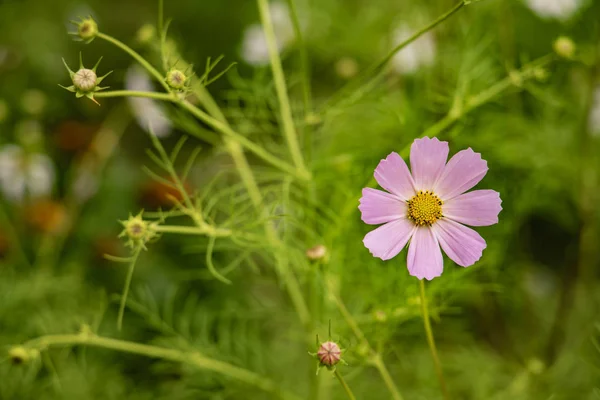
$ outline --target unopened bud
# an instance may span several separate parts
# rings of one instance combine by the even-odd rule
[[[309,260],[313,260],[314,261],[322,259],[327,255],[327,249],[325,246],[321,245],[317,245],[313,247],[306,250],[306,255]]]
[[[337,343],[330,341],[328,341],[321,344],[317,352],[317,356],[321,364],[329,368],[333,367],[340,362],[341,358],[341,350]]]
[[[355,59],[348,57],[344,57],[337,61],[335,65],[335,70],[338,76],[344,79],[348,79],[352,78],[358,74],[359,68],[358,64]]]
[[[574,42],[569,37],[561,36],[556,39],[553,44],[554,51],[561,57],[568,59],[572,59],[575,53],[576,47]]]
[[[94,93],[105,89],[108,87],[99,87],[100,84],[112,71],[100,77],[97,76],[96,70],[102,58],[100,58],[96,64],[90,69],[84,67],[81,55],[80,53],[80,62],[79,69],[75,72],[71,70],[63,58],[63,62],[71,78],[73,85],[68,87],[58,85],[65,89],[75,93],[77,98],[85,96],[98,104],[94,97]]]
[[[154,224],[144,220],[141,213],[135,216],[130,216],[126,221],[120,221],[124,228],[119,237],[124,237],[128,238],[127,245],[133,247],[144,246],[144,244],[156,236],[156,232],[154,228]]]
[[[98,25],[92,17],[88,17],[86,18],[81,18],[80,21],[71,21],[77,28],[77,32],[68,32],[72,35],[77,36],[81,40],[87,43],[91,42],[98,34]]]
[[[9,357],[13,365],[18,365],[25,364],[31,360],[39,356],[39,351],[34,349],[28,349],[21,346],[11,348],[8,352]]]
[[[73,83],[75,87],[83,92],[88,92],[94,89],[96,85],[97,81],[97,75],[93,70],[84,68],[77,71],[73,77]]]
[[[167,74],[166,79],[166,83],[172,88],[178,90],[182,90],[185,86],[187,78],[185,74],[181,71],[176,69],[171,69]]]

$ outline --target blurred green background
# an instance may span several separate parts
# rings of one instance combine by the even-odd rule
[[[599,227],[600,43],[600,1],[582,0],[486,0],[470,3],[397,56],[361,97],[345,97],[333,105],[327,100],[357,74],[383,58],[396,43],[452,8],[455,1],[339,0],[296,1],[310,65],[309,72],[314,108],[308,119],[303,109],[299,49],[285,15],[276,24],[294,116],[302,136],[302,149],[313,175],[310,190],[248,154],[265,198],[264,206],[281,235],[292,269],[310,303],[312,326],[301,326],[276,275],[269,245],[217,241],[214,259],[234,285],[224,285],[207,273],[205,237],[165,235],[143,252],[137,264],[122,331],[115,329],[118,305],[127,266],[104,259],[104,253],[125,257],[129,251],[118,237],[127,215],[172,208],[176,192],[144,173],[143,165],[156,169],[144,150],[152,146],[145,126],[159,114],[163,145],[170,150],[182,135],[191,135],[181,153],[188,156],[197,145],[203,148],[185,184],[214,210],[210,217],[252,231],[262,219],[251,208],[219,134],[172,105],[100,97],[100,107],[58,87],[71,83],[60,58],[76,69],[80,51],[87,67],[103,56],[98,74],[114,71],[103,83],[116,91],[141,80],[142,90],[161,89],[131,68],[136,63],[124,52],[99,38],[88,44],[72,41],[70,20],[91,14],[102,31],[130,45],[162,71],[155,27],[159,8],[155,1],[0,0],[0,399],[268,399],[277,397],[222,375],[176,363],[98,348],[71,347],[53,348],[28,361],[7,356],[14,346],[42,335],[76,333],[84,326],[101,335],[200,353],[264,375],[301,398],[344,399],[344,392],[326,369],[314,378],[316,363],[308,354],[315,334],[326,337],[330,321],[351,365],[339,367],[359,399],[391,399],[364,344],[356,338],[328,291],[341,298],[406,399],[442,399],[420,320],[417,281],[406,273],[405,253],[386,263],[372,257],[361,241],[370,228],[361,222],[357,203],[379,160],[404,148],[423,133],[450,141],[451,154],[468,147],[480,152],[491,168],[479,187],[499,190],[504,203],[499,225],[477,229],[488,242],[482,260],[466,270],[446,259],[444,275],[428,284],[435,333],[452,399],[600,399]],[[260,20],[255,2],[248,0],[195,1],[165,2],[165,17],[169,19],[169,66],[193,64],[196,76],[202,76],[207,58],[224,57],[213,74],[237,63],[208,88],[236,131],[282,158],[289,159],[278,123],[278,105],[269,65],[249,32]],[[557,55],[552,45],[560,35],[572,39],[575,49]],[[317,244],[327,247],[325,259],[310,261],[304,253]],[[19,151],[19,164],[10,160]]]

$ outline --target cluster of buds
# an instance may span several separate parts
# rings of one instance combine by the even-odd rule
[[[77,27],[77,32],[68,32],[72,35],[77,36],[77,40],[84,41],[85,43],[89,43],[97,36],[98,32],[98,26],[94,19],[90,16],[86,18],[82,18],[78,21],[69,21]]]
[[[124,221],[120,221],[124,228],[119,237],[127,238],[126,245],[132,248],[136,248],[140,247],[145,248],[145,244],[158,235],[155,229],[155,223],[146,221],[142,218],[142,211],[138,215],[134,216],[130,215],[128,219]]]
[[[335,342],[331,340],[331,327],[330,325],[329,334],[329,339],[324,342],[320,342],[317,334],[316,340],[317,352],[315,353],[308,353],[312,356],[316,358],[318,362],[317,375],[321,367],[324,367],[331,371],[334,371],[339,363],[346,365],[347,364],[342,358],[343,349]]]
[[[71,70],[63,58],[63,62],[71,78],[73,85],[67,87],[60,85],[62,87],[67,90],[75,93],[77,98],[83,97],[85,96],[97,104],[100,105],[93,97],[94,93],[109,88],[97,86],[113,71],[111,71],[101,77],[97,77],[96,70],[102,58],[100,58],[93,68],[88,69],[83,66],[82,56],[80,52],[80,64],[79,69],[75,72]]]

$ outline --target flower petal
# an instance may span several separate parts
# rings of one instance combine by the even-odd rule
[[[470,148],[457,153],[453,156],[445,167],[433,190],[444,201],[451,199],[465,192],[475,186],[485,175],[488,169],[486,161],[482,159],[480,154],[475,152]]]
[[[383,260],[388,260],[396,256],[404,247],[412,235],[415,229],[415,225],[410,221],[405,218],[402,218],[383,225],[367,234],[363,241],[364,245],[368,248],[372,255]]]
[[[498,213],[502,210],[500,197],[499,193],[493,190],[478,190],[460,195],[450,200],[443,204],[443,215],[448,218],[460,223],[473,226],[486,226],[498,223]]]
[[[363,195],[360,200],[359,208],[363,222],[370,224],[382,224],[402,218],[406,216],[406,203],[395,196],[386,192],[370,188],[364,188],[362,192]]]
[[[467,267],[472,265],[481,258],[483,250],[486,248],[486,242],[477,232],[463,225],[448,219],[441,219],[434,224],[432,228],[444,252],[455,262],[460,266]]]
[[[380,186],[404,200],[410,199],[415,193],[413,180],[409,170],[404,160],[397,153],[393,152],[386,157],[386,159],[381,160],[376,169],[374,175],[376,180]]]
[[[443,260],[441,251],[436,237],[432,231],[431,227],[418,227],[412,237],[408,252],[407,262],[409,273],[419,279],[424,279],[431,280],[436,277],[441,275],[443,270]]]
[[[412,175],[414,179],[416,190],[432,190],[435,184],[443,170],[448,156],[449,150],[448,143],[440,141],[436,138],[431,138],[425,137],[420,139],[416,139],[411,146],[410,159]]]

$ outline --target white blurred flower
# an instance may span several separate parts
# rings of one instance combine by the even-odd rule
[[[269,62],[269,54],[267,44],[266,37],[260,24],[252,24],[245,29],[243,36],[241,51],[241,57],[249,64],[257,66],[264,65]],[[269,6],[272,21],[276,39],[277,48],[279,52],[283,51],[294,39],[293,27],[290,19],[288,6],[284,3],[280,2],[272,2]]]
[[[166,115],[162,106],[154,100],[147,98],[129,97],[128,101],[138,124],[141,128],[147,131],[151,131],[158,137],[166,137],[171,133],[172,127],[171,123]],[[143,69],[137,65],[133,65],[127,71],[125,79],[125,85],[128,90],[137,91],[145,91],[150,92],[155,90],[149,77]]]
[[[565,20],[571,17],[581,6],[583,2],[582,0],[526,0],[528,7],[539,16],[543,18],[553,18],[561,20]]]
[[[391,63],[392,67],[397,73],[404,74],[411,74],[415,72],[421,67],[429,66],[434,62],[436,51],[436,45],[432,34],[427,32],[410,44],[402,49],[392,58]],[[407,27],[402,26],[393,33],[393,44],[398,45],[410,37],[414,32]]]
[[[594,136],[600,136],[600,85],[595,88],[592,108],[589,116],[588,125],[589,132]]]
[[[17,202],[21,202],[27,195],[32,198],[38,198],[50,196],[54,182],[55,176],[54,166],[51,159],[47,155],[39,153],[27,153],[20,147],[13,144],[9,144],[0,148],[0,190],[7,199]]]

